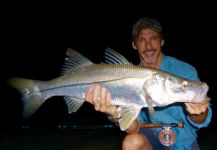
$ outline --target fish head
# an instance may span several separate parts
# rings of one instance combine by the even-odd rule
[[[185,88],[186,92],[186,94],[192,96],[190,97],[191,101],[191,102],[198,103],[207,98],[207,93],[209,89],[208,85],[204,82],[196,81],[187,81],[187,85],[185,85],[186,83],[185,79],[182,84]]]
[[[208,85],[204,82],[196,81],[183,78],[181,78],[174,76],[170,76],[165,79],[165,88],[168,93],[169,96],[170,94],[170,97],[178,102],[190,102],[197,103],[205,99],[206,99],[208,90],[209,89]]]
[[[179,102],[190,102],[197,103],[207,98],[207,93],[209,88],[207,84],[204,82],[190,80],[172,75],[164,74],[156,74],[156,75],[151,78],[153,79],[151,79],[145,83],[144,88],[146,88],[147,93],[151,98],[153,102],[152,103],[156,106],[165,106],[172,103]]]

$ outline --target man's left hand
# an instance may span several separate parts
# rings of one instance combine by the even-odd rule
[[[190,119],[194,122],[197,123],[203,123],[205,121],[208,111],[208,109],[210,98],[208,98],[199,103],[185,103],[186,109],[189,114]]]

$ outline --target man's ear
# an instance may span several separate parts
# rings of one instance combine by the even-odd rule
[[[136,46],[134,41],[132,41],[132,46],[134,50],[137,50]]]
[[[164,39],[162,39],[161,42],[161,48],[164,44]]]

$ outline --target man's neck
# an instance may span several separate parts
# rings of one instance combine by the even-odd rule
[[[159,65],[158,64],[146,63],[142,65],[146,66],[145,67],[157,69],[159,68]]]

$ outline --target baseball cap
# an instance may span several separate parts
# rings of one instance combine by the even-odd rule
[[[134,38],[137,34],[139,32],[144,28],[149,28],[159,33],[163,32],[162,31],[162,28],[160,24],[157,20],[150,18],[145,17],[141,19],[140,19],[134,23],[134,25],[132,27],[132,37]]]

